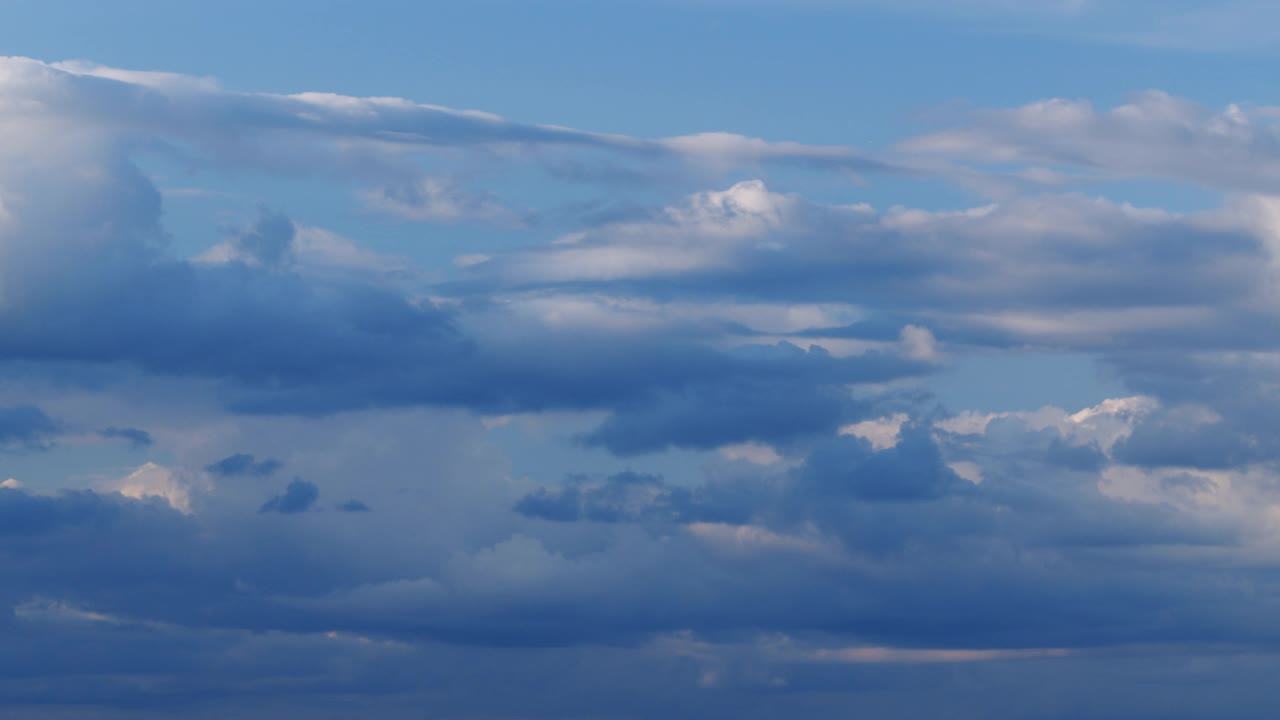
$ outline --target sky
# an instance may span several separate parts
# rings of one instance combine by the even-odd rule
[[[822,718],[1175,719],[1272,717],[1280,661],[1280,99],[1273,96],[1280,11],[1271,2],[1175,0],[546,0],[542,2],[0,0],[0,716],[28,720],[275,718],[472,719]]]

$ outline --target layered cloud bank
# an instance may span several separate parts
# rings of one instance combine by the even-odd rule
[[[1188,691],[1155,708],[1132,688],[1157,675],[1245,691],[1239,709],[1265,706],[1250,678],[1274,666],[1278,485],[1280,359],[1275,110],[1234,105],[1220,112],[1152,91],[1111,110],[1063,99],[988,111],[875,152],[706,132],[650,139],[518,121],[395,98],[234,92],[204,78],[8,57],[0,66],[0,429],[0,497],[0,703],[37,718],[80,707],[104,713],[271,716],[331,712],[490,717],[772,716],[846,708],[894,717],[930,711],[918,690],[956,699],[978,687],[1001,700],[969,700],[962,715],[1037,717],[1037,693],[1088,681],[1107,695],[1075,707],[1133,717],[1202,716],[1207,700]],[[1035,356],[1094,359],[1123,392],[1034,409],[950,406],[933,385],[964,363]],[[859,200],[860,180],[955,181],[986,194],[966,208],[873,207]],[[1119,179],[1192,184],[1215,199],[1211,209],[1136,207],[1110,191]],[[289,182],[337,200],[359,231],[321,227],[291,195]],[[453,231],[504,238],[442,260],[429,246]],[[221,223],[195,224],[182,202],[211,202]],[[807,198],[806,183],[835,183],[840,200]],[[392,250],[376,240],[388,227],[414,234]],[[989,370],[986,384],[1027,382]]]

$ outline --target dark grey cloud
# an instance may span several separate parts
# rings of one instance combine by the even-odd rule
[[[109,427],[99,431],[99,436],[109,439],[121,439],[126,441],[134,448],[142,448],[149,447],[154,444],[154,440],[148,432],[137,428],[123,427]]]
[[[205,471],[214,475],[227,477],[238,476],[264,477],[272,474],[283,465],[280,461],[269,458],[258,460],[252,454],[237,453],[221,459],[205,467]]]
[[[319,497],[319,489],[315,484],[300,479],[296,479],[288,484],[284,493],[272,497],[260,507],[259,512],[264,513],[294,514],[306,511],[314,506]]]
[[[1171,466],[1210,469],[1229,469],[1280,457],[1280,447],[1265,435],[1251,433],[1221,419],[1204,417],[1205,408],[1173,408],[1153,415],[1137,425],[1129,436],[1119,441],[1113,451],[1117,461],[1152,467]]]
[[[867,502],[904,502],[933,500],[946,495],[965,492],[970,486],[948,468],[938,448],[929,436],[928,428],[909,427],[903,429],[900,442],[886,450],[874,451],[866,440],[853,437],[842,438],[820,446],[808,457],[800,474],[802,481],[819,496],[850,497]]]
[[[1136,426],[1131,437],[1119,442],[1115,450],[1116,458],[1147,467],[1181,466],[1208,469],[1228,469],[1254,463],[1274,463],[1280,450],[1266,429],[1280,420],[1276,404],[1280,399],[1275,383],[1280,377],[1270,361],[1271,351],[1240,352],[1220,351],[1173,353],[1137,349],[1109,353],[1105,360],[1136,391],[1161,398],[1167,407]]]
[[[846,383],[869,383],[923,374],[934,366],[889,355],[834,359],[783,347],[763,348],[753,355],[712,350],[692,338],[649,334],[607,339],[551,330],[517,343],[468,339],[451,312],[416,305],[389,290],[349,283],[313,285],[297,277],[234,264],[214,268],[166,263],[120,278],[111,303],[65,297],[78,310],[55,323],[42,321],[37,310],[0,316],[0,355],[9,358],[133,364],[151,372],[228,380],[226,398],[232,407],[245,412],[319,414],[361,407],[424,404],[461,406],[494,413],[562,409],[612,409],[616,415],[587,441],[627,453],[654,450],[673,444],[702,447],[748,439],[781,439],[830,428],[850,416],[850,403],[824,397],[820,389]],[[735,417],[721,426],[709,422],[709,413]]]
[[[668,485],[661,476],[626,471],[609,476],[598,482],[584,476],[572,476],[558,488],[541,488],[521,498],[514,506],[516,512],[529,517],[558,522],[588,521],[605,523],[649,521],[680,523],[703,521],[723,521],[745,520],[746,516],[736,515],[731,508],[715,507],[711,494],[702,489],[696,492],[686,488]]]
[[[706,449],[744,441],[784,442],[830,430],[844,423],[860,418],[867,408],[841,389],[842,385],[858,382],[870,383],[913,374],[924,374],[933,368],[928,364],[876,353],[848,358],[835,358],[817,346],[805,351],[788,343],[769,348],[756,348],[749,370],[732,379],[725,377],[692,385],[681,392],[659,391],[622,406],[614,416],[580,439],[586,446],[602,446],[622,456],[674,447]]]
[[[0,488],[0,532],[10,537],[38,536],[68,526],[96,525],[101,526],[120,520],[126,511],[125,505],[132,509],[131,504],[87,491],[65,493],[55,498],[30,495],[22,491]]]
[[[37,407],[30,405],[0,407],[0,450],[35,450],[47,448],[54,438],[62,432],[62,426]]]
[[[340,511],[351,513],[369,512],[370,510],[369,506],[365,503],[359,500],[352,499],[342,503],[337,506]]]
[[[203,720],[232,716],[252,720],[365,716],[406,720],[429,713],[446,717],[539,718],[591,717],[607,720],[641,717],[770,719],[799,712],[818,718],[853,712],[882,719],[927,716],[943,703],[956,720],[1043,718],[1082,686],[1093,691],[1068,702],[1074,710],[1103,718],[1117,712],[1136,720],[1262,717],[1278,695],[1264,679],[1274,670],[1275,656],[1177,647],[1157,655],[1150,651],[966,663],[841,663],[778,658],[746,642],[705,645],[671,643],[672,648],[546,648],[478,651],[443,645],[413,649],[390,649],[352,639],[207,632],[162,635],[150,629],[34,620],[3,650],[6,668],[22,669],[46,651],[39,635],[82,650],[78,675],[50,677],[34,683],[28,675],[5,673],[0,689],[25,720],[64,720],[69,717],[154,720],[178,716]],[[272,694],[262,686],[281,684],[292,690],[286,699]],[[495,676],[506,679],[503,693],[488,692]],[[209,669],[201,675],[187,672],[193,658]],[[141,688],[159,682],[165,687],[161,698]],[[128,680],[110,674],[112,664],[129,669]]]

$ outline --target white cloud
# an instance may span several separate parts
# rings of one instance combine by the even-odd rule
[[[937,345],[937,341],[932,332],[927,328],[914,325],[905,325],[900,334],[900,341],[904,356],[914,360],[933,362],[943,357]]]
[[[1079,444],[1093,443],[1105,452],[1109,452],[1116,443],[1130,435],[1136,423],[1152,414],[1160,407],[1159,401],[1152,397],[1133,396],[1107,399],[1094,406],[1071,413],[1055,406],[1047,406],[1035,411],[980,413],[967,411],[936,422],[936,427],[946,432],[961,435],[985,435],[991,422],[998,419],[1015,419],[1031,430],[1053,429],[1072,442]]]
[[[207,478],[192,472],[163,466],[149,462],[138,468],[127,476],[101,484],[104,490],[118,492],[126,497],[137,499],[160,498],[166,501],[172,508],[186,514],[193,513],[192,501],[198,494],[210,491],[212,487]]]
[[[1168,179],[1235,192],[1280,192],[1280,132],[1272,120],[1273,108],[1233,103],[1218,111],[1155,89],[1135,94],[1127,104],[1101,110],[1086,100],[1052,98],[1009,109],[976,111],[967,124],[918,136],[899,143],[898,149],[905,154],[958,159],[990,165],[1020,164],[1024,173],[1043,165],[1081,169],[1096,177],[1147,178]]]
[[[862,438],[870,442],[873,448],[881,450],[896,446],[899,441],[902,426],[909,420],[909,416],[903,412],[893,415],[859,422],[841,427],[839,431],[840,435],[850,435]]]
[[[723,191],[705,191],[688,196],[682,203],[665,208],[658,220],[614,223],[554,244],[548,252],[534,253],[512,259],[505,270],[515,278],[545,281],[604,280],[669,275],[731,266],[735,251],[748,247],[781,248],[770,234],[785,229],[795,222],[795,214],[805,206],[799,198],[769,191],[761,180],[739,182]]]

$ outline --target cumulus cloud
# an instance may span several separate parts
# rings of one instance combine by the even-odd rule
[[[461,406],[494,413],[563,409],[609,410],[620,424],[633,407],[650,437],[639,442],[610,441],[608,428],[595,435],[600,444],[633,453],[679,443],[670,437],[691,420],[688,396],[731,396],[736,377],[782,398],[782,385],[816,396],[815,384],[873,382],[919,374],[929,368],[912,358],[836,361],[755,357],[690,335],[640,331],[603,339],[583,336],[579,328],[533,327],[512,338],[513,318],[498,303],[474,303],[459,309],[398,285],[392,267],[355,245],[266,209],[223,243],[189,261],[168,256],[162,196],[129,156],[136,133],[151,133],[190,147],[215,147],[225,162],[242,162],[223,146],[267,131],[402,145],[529,142],[643,149],[647,144],[556,128],[521,126],[489,116],[388,100],[360,100],[321,95],[285,96],[237,95],[178,78],[124,75],[86,66],[52,66],[25,60],[6,60],[4,80],[12,95],[33,101],[8,105],[9,138],[0,153],[16,160],[0,173],[0,197],[21,194],[27,201],[6,205],[6,221],[0,228],[0,355],[9,360],[131,367],[148,372],[223,382],[227,405],[243,412],[320,414],[355,408],[421,404]],[[673,210],[672,222],[695,225],[727,242],[777,226],[786,208],[756,183],[728,193],[709,193],[691,207]],[[760,412],[759,422],[692,443],[764,440],[817,430],[848,418],[829,403],[826,409],[793,427]],[[75,142],[58,141],[59,153],[31,155],[65,127],[79,128]],[[810,366],[825,365],[809,382]]]
[[[714,596],[736,586],[736,610],[723,612],[718,624],[763,623],[785,631],[798,630],[790,605],[780,605],[766,583],[722,586],[713,576],[688,588],[660,568],[678,556],[692,570],[710,562],[722,572],[764,574],[760,578],[789,578],[813,589],[808,610],[801,615],[809,628],[856,628],[895,645],[935,631],[941,618],[950,618],[948,642],[1039,643],[1048,647],[1069,640],[1039,613],[1070,613],[1067,596],[1079,600],[1093,591],[1076,583],[1102,570],[1089,553],[1123,553],[1127,547],[1200,546],[1228,551],[1237,536],[1227,523],[1198,517],[1153,501],[1133,504],[1098,491],[1096,470],[1061,461],[1044,433],[1076,447],[1079,441],[1012,422],[1007,428],[988,427],[976,448],[973,440],[953,445],[944,435],[934,440],[924,426],[905,430],[901,443],[876,451],[865,440],[842,438],[814,452],[802,466],[756,480],[732,476],[709,480],[704,487],[673,486],[654,476],[629,472],[601,479],[572,478],[563,486],[533,491],[515,504],[528,517],[555,521],[552,525],[581,524],[584,530],[623,523],[654,523],[657,537],[619,537],[603,549],[570,551],[528,533],[454,558],[432,578],[442,586],[470,594],[470,613],[444,603],[445,595],[424,585],[418,597],[451,619],[434,630],[458,639],[496,637],[484,629],[527,601],[578,609],[576,630],[554,623],[523,627],[518,620],[507,632],[525,640],[629,631],[636,626],[616,625],[638,603],[662,602],[662,613],[643,612],[635,621],[659,632],[687,623],[712,607],[724,607]],[[1077,571],[1051,581],[1062,603],[1034,588],[1048,580],[1034,567],[961,561],[964,548],[1038,547]],[[923,589],[939,582],[943,588],[965,573],[976,573],[990,584],[949,608],[928,603]],[[975,458],[986,479],[979,486],[951,474],[945,463],[949,455]],[[1071,642],[1129,642],[1136,636],[1100,621]],[[862,588],[863,602],[852,606],[825,598],[818,588],[844,583]],[[1038,614],[1013,614],[1001,595],[1034,593]],[[663,524],[687,525],[678,550],[662,550]],[[968,624],[999,612],[1008,629],[991,636]],[[916,612],[887,625],[881,613],[905,602],[920,606]],[[905,567],[902,551],[922,544],[930,549]],[[339,622],[337,595],[323,604],[328,623]],[[610,599],[588,611],[577,596],[581,592]],[[1194,593],[1194,584],[1153,588],[1149,592]],[[899,568],[892,577],[882,577],[859,563]],[[942,561],[960,565],[929,581]],[[1161,630],[1178,637],[1185,629],[1175,622]],[[622,597],[654,582],[633,601]],[[1176,553],[1163,560],[1186,570]],[[1192,624],[1209,622],[1189,615],[1179,621]],[[805,564],[788,572],[798,552]]]
[[[800,474],[819,494],[848,495],[870,502],[930,500],[951,493],[963,492],[968,487],[947,465],[937,447],[923,428],[903,428],[899,442],[888,448],[873,452],[871,444],[859,438],[844,438],[820,447],[808,458]]]
[[[297,678],[351,678],[338,689],[414,690],[424,668],[619,654],[689,678],[689,692],[831,684],[832,667],[1072,662],[1137,646],[1275,652],[1273,578],[1259,565],[1276,547],[1277,449],[1264,430],[1279,421],[1275,202],[1261,195],[1192,214],[1140,207],[1077,194],[1014,196],[992,205],[944,211],[811,200],[740,172],[785,167],[885,171],[886,166],[846,149],[704,133],[651,140],[518,122],[391,98],[223,91],[214,81],[73,64],[0,61],[0,450],[44,449],[74,426],[150,447],[164,464],[0,485],[0,669],[42,657],[41,683],[0,680],[32,703],[72,690],[60,677],[94,680],[68,696],[88,702],[145,697],[160,674],[175,694],[263,686],[235,657],[280,659],[281,675],[255,668],[300,693],[321,685]],[[552,167],[687,168],[736,173],[720,186],[585,222],[548,243],[527,242],[458,255],[457,282],[263,207],[211,248],[180,258],[173,253],[164,197],[141,168],[140,149],[235,170],[312,176],[315,170],[379,188],[365,201],[406,220],[487,223],[520,230],[532,217],[418,164],[431,152]],[[1191,181],[1226,190],[1267,191],[1272,139],[1261,108],[1216,114],[1159,94],[1104,112],[1062,100],[975,116],[973,124],[904,143],[900,152],[958,162],[1089,167],[1090,173]],[[956,413],[942,409],[918,384],[958,356],[1030,348],[1099,356],[1135,394],[1080,409]],[[486,427],[476,416],[518,416],[543,427],[511,442],[562,443],[547,453],[590,459],[592,470],[557,483],[501,454],[501,434],[528,431],[525,422]],[[41,655],[39,638],[107,654],[135,642],[129,673],[90,653]],[[301,479],[265,488],[286,459]],[[566,410],[573,429],[547,431]],[[494,715],[525,712],[492,699]]]
[[[158,468],[147,468],[153,490],[122,495],[85,492],[46,496],[0,488],[0,537],[25,555],[0,554],[0,567],[19,608],[10,638],[40,631],[95,644],[108,627],[128,636],[141,627],[158,639],[185,638],[189,652],[196,638],[225,632],[225,647],[244,647],[242,637],[271,637],[305,646],[326,637],[372,653],[359,666],[377,668],[377,652],[405,658],[436,646],[452,652],[548,652],[568,644],[680,648],[699,657],[693,679],[713,668],[722,683],[750,682],[746,659],[796,682],[810,665],[1012,661],[1040,647],[1071,654],[1142,643],[1168,647],[1211,640],[1265,651],[1276,639],[1258,631],[1271,608],[1251,587],[1271,581],[1227,561],[1253,551],[1242,538],[1260,530],[1275,498],[1257,479],[1177,481],[1125,488],[1131,480],[1062,455],[1062,448],[1083,448],[1101,456],[1104,467],[1123,462],[1110,438],[1133,430],[1153,408],[1129,399],[1074,412],[1058,409],[993,417],[909,421],[892,444],[834,435],[803,449],[798,465],[713,462],[700,483],[690,485],[639,472],[576,476],[549,486],[513,485],[509,477],[468,475],[440,495],[448,480],[404,492],[378,478],[421,467],[422,419],[410,418],[391,436],[372,418],[350,417],[317,426],[316,453],[374,435],[379,447],[362,450],[363,490],[395,499],[378,510],[379,524],[353,536],[333,530],[359,513],[316,513],[317,485],[297,479],[254,514],[260,499],[210,496],[184,514],[163,493]],[[183,656],[183,652],[145,643],[135,650],[139,662]],[[982,483],[961,478],[948,468],[959,459],[981,467]],[[447,469],[451,454],[473,452],[446,438],[432,460]],[[1251,502],[1203,504],[1204,488],[1249,498]],[[457,534],[435,535],[453,513],[460,517]],[[401,453],[399,470],[378,463],[390,453]],[[762,645],[750,651],[732,643],[755,636]],[[265,516],[291,512],[298,522],[281,523]],[[235,678],[217,675],[217,687],[235,687]],[[307,677],[327,677],[328,669],[313,667]],[[137,578],[146,578],[148,593],[136,593]],[[408,541],[422,552],[401,552]]]

